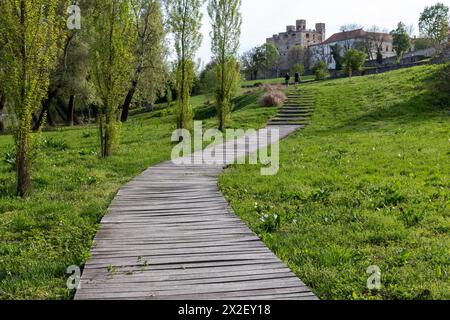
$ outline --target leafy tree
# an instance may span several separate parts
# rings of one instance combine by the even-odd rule
[[[409,36],[406,30],[406,25],[401,22],[399,22],[397,28],[397,29],[392,31],[391,34],[393,37],[393,46],[394,50],[397,54],[397,60],[399,64],[404,55],[411,47],[411,41]]]
[[[264,44],[264,45],[256,47],[244,53],[241,59],[242,67],[244,71],[250,80],[255,80],[258,78],[258,74],[261,72],[265,74],[269,71],[273,70],[279,66],[279,60],[280,56],[277,48],[272,44]]]
[[[4,69],[2,73],[2,89],[7,98],[7,102],[16,119],[14,127],[14,133],[17,155],[17,190],[19,195],[23,197],[30,192],[31,182],[31,168],[30,153],[32,146],[32,138],[31,133],[32,117],[48,90],[50,74],[55,64],[58,49],[57,41],[61,34],[63,22],[57,13],[58,5],[62,3],[57,0],[17,0],[13,1],[0,1],[0,20],[2,20],[0,34],[3,44],[0,60]]]
[[[213,94],[216,87],[216,72],[216,64],[213,60],[213,62],[208,63],[205,67],[201,72],[199,76],[198,86],[199,88],[198,90],[200,94],[202,94],[206,95],[208,99],[211,99]]]
[[[92,66],[92,73],[98,94],[101,100],[101,104],[99,110],[99,124],[101,151],[101,157],[107,157],[111,156],[115,147],[118,143],[120,135],[119,106],[127,94],[130,78],[132,62],[132,57],[131,46],[134,41],[133,36],[131,9],[131,5],[130,0],[103,0],[96,2],[92,20],[93,32],[91,48]]]
[[[329,74],[328,71],[328,66],[326,62],[322,61],[317,61],[314,65],[312,69],[313,73],[315,76],[316,80],[322,80],[327,78]]]
[[[262,70],[266,75],[266,79],[267,77],[267,72],[274,71],[272,70],[278,69],[277,68],[279,64],[280,56],[279,52],[277,48],[274,44],[270,43],[265,43],[261,48],[263,52],[262,56],[263,56],[262,62],[261,65]]]
[[[219,123],[219,130],[224,130],[228,114],[231,108],[231,101],[236,85],[239,81],[240,68],[237,59],[237,53],[239,46],[239,42],[241,31],[242,18],[240,12],[241,0],[209,0],[208,11],[211,20],[213,32],[211,32],[212,44],[212,53],[217,64],[216,69],[217,78],[215,94],[218,111]]]
[[[59,114],[66,114],[66,120],[68,125],[73,125],[75,118],[75,105],[77,100],[84,104],[89,104],[94,96],[92,86],[88,81],[89,63],[89,41],[90,33],[87,32],[88,28],[76,29],[71,29],[65,28],[62,30],[63,36],[59,42],[57,65],[50,77],[50,84],[47,95],[43,101],[41,109],[37,117],[34,122],[33,130],[37,131],[42,124],[45,117],[51,126],[54,124],[51,107],[53,100],[57,99],[56,109]],[[69,1],[72,3],[78,3],[83,14],[81,16],[84,26],[84,17],[89,17],[94,5],[94,0],[81,0],[79,1]],[[60,102],[68,100],[68,107],[61,110]],[[64,14],[66,10],[64,6],[63,10]]]
[[[302,64],[304,67],[307,66],[309,58],[308,54],[308,50],[299,45],[295,45],[297,46],[291,47],[288,51],[287,56],[287,60],[289,69],[293,68],[294,65],[298,64]]]
[[[204,0],[167,0],[167,12],[169,20],[170,29],[174,37],[176,53],[177,53],[176,82],[178,114],[177,125],[178,129],[191,129],[193,120],[192,107],[190,103],[190,97],[195,75],[194,72],[194,57],[202,42],[202,36],[200,32],[201,22],[203,16],[200,10]]]
[[[345,54],[343,60],[343,67],[344,71],[348,74],[349,77],[353,77],[352,76],[355,71],[360,73],[363,69],[366,59],[366,54],[364,51],[353,49],[349,49]]]
[[[164,45],[164,40],[165,34],[160,0],[132,0],[132,7],[134,30],[137,33],[135,38],[136,42],[133,45],[133,61],[134,67],[132,80],[122,107],[121,121],[126,122],[128,118],[129,110],[139,84],[143,79],[146,85],[147,98],[153,102],[157,91],[161,89],[164,84],[164,58],[165,54]]]
[[[417,50],[422,50],[427,49],[433,47],[434,44],[432,40],[431,39],[423,38],[419,38],[414,41],[414,49]]]
[[[438,3],[434,6],[426,7],[425,9],[421,14],[419,22],[419,26],[420,32],[429,38],[433,40],[436,45],[440,45],[447,40],[448,36],[449,22],[449,7],[448,7],[442,3]]]

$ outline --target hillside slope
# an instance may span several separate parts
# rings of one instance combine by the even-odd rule
[[[235,210],[278,256],[310,286],[317,295],[324,299],[450,299],[450,120],[449,93],[437,78],[443,71],[443,66],[423,66],[373,76],[305,84],[302,89],[317,96],[317,109],[310,127],[293,135],[281,144],[281,168],[278,175],[271,177],[260,176],[258,166],[237,166],[230,169],[221,178],[221,187]],[[378,266],[381,270],[382,290],[368,290],[367,284],[369,266]]]

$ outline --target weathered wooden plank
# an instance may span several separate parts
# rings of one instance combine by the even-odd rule
[[[108,210],[108,215],[104,217],[95,239],[91,258],[87,263],[83,272],[82,285],[76,295],[76,299],[245,299],[316,299],[314,295],[259,239],[241,220],[236,217],[218,189],[217,179],[224,166],[239,158],[257,150],[258,135],[253,135],[210,148],[206,151],[222,155],[221,163],[213,165],[177,165],[167,162],[149,168],[143,174],[121,188]],[[279,128],[281,139],[300,127],[287,125]],[[202,153],[195,153],[185,159],[193,159]]]

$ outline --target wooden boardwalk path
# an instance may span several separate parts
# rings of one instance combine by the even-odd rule
[[[251,135],[247,141],[244,137],[213,148],[222,151],[229,157],[222,162],[214,165],[176,165],[170,161],[150,168],[137,178],[122,188],[111,205],[108,213],[102,221],[92,249],[91,256],[84,269],[80,288],[74,299],[192,300],[245,300],[318,299],[259,239],[234,213],[218,188],[217,180],[224,167],[235,159],[258,150],[257,135]],[[270,129],[280,129],[280,139],[302,127],[286,125]],[[238,146],[236,153],[232,151],[234,146]]]

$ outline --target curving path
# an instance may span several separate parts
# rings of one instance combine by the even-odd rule
[[[212,148],[217,152],[223,152],[226,159],[214,165],[176,165],[170,161],[150,168],[137,178],[123,187],[119,192],[102,221],[91,252],[91,257],[84,269],[80,287],[74,299],[84,299],[203,300],[272,300],[291,299],[316,300],[317,298],[260,240],[234,213],[218,188],[217,180],[224,167],[247,154],[254,153],[258,148],[258,133]],[[303,126],[281,123],[276,126],[269,126],[267,130],[280,129],[280,140]],[[295,95],[289,99],[297,100]]]

